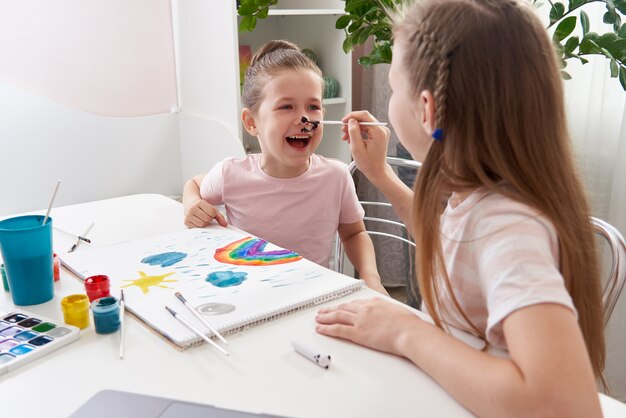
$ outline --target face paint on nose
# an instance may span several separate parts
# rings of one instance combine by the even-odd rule
[[[318,129],[318,127],[320,123],[320,121],[309,121],[309,120],[306,116],[302,116],[301,121],[301,122],[305,124],[305,127],[301,129],[302,134],[303,133],[308,133],[313,132]],[[311,129],[307,129],[307,125],[311,125]]]

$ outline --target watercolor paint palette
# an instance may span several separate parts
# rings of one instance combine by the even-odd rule
[[[7,373],[24,364],[41,357],[78,339],[79,335],[79,328],[65,324],[59,324],[55,321],[40,315],[35,315],[23,310],[6,311],[0,307],[0,375]]]

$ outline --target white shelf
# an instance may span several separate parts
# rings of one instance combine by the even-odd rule
[[[341,15],[345,14],[345,10],[341,9],[270,9],[268,14],[271,16],[286,16],[309,15]]]
[[[331,98],[323,99],[322,102],[325,105],[346,104],[346,98],[342,97],[337,97],[335,98]]]

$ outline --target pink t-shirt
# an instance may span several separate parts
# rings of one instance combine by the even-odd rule
[[[499,194],[480,189],[474,192],[457,205],[458,199],[453,194],[441,218],[442,246],[445,262],[452,288],[460,305],[473,324],[486,335],[487,341],[493,347],[508,350],[503,332],[502,322],[508,315],[521,308],[540,303],[557,303],[576,311],[558,268],[559,262],[558,238],[553,224],[544,216],[528,206]],[[442,288],[442,301],[446,311],[441,313],[446,322],[458,328],[470,331],[466,323],[453,307],[449,294]]]
[[[271,177],[260,168],[261,154],[252,154],[242,159],[228,158],[217,164],[203,179],[200,190],[201,197],[212,205],[225,205],[227,217],[230,224],[276,245],[296,252],[304,257],[328,268],[334,238],[339,224],[348,224],[363,220],[364,211],[358,200],[353,182],[344,163],[316,155],[311,155],[309,169],[299,177],[284,179]]]

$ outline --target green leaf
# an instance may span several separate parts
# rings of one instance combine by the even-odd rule
[[[351,13],[360,7],[367,4],[371,2],[371,0],[352,0],[350,1],[346,1],[345,11],[348,13]]]
[[[359,34],[356,39],[357,44],[361,45],[362,44],[366,42],[370,35],[372,27],[368,27],[366,28],[360,28],[363,29]]]
[[[613,13],[609,11],[610,12],[606,12],[603,16],[603,22],[607,24],[612,24],[615,22],[616,18],[616,17],[615,13]]]
[[[381,46],[380,48],[381,52],[381,56],[385,61],[390,63],[392,59],[392,52],[391,43],[389,42],[384,42]]]
[[[342,48],[345,54],[349,53],[352,49],[353,45],[352,41],[351,36],[347,36],[345,40],[343,41]]]
[[[601,47],[607,48],[605,47],[607,47],[618,39],[617,35],[611,31],[600,36],[598,40],[597,39],[597,44]]]
[[[247,15],[242,18],[240,23],[239,26],[239,30],[240,32],[244,31],[248,31],[252,32],[254,29],[256,25],[256,17],[255,17],[251,15]]]
[[[613,28],[616,33],[619,31],[621,24],[621,16],[618,14],[616,14],[615,17],[615,21],[613,24]]]
[[[598,53],[600,48],[597,42],[599,38],[598,33],[591,32],[584,36],[580,43],[579,48],[579,52],[582,54],[593,54]]]
[[[337,20],[335,26],[336,29],[343,29],[347,27],[350,23],[352,19],[352,15],[341,15]]]
[[[573,36],[568,39],[565,44],[564,49],[564,53],[565,55],[569,55],[578,47],[579,43],[579,38],[575,36]]]
[[[618,37],[622,38],[626,38],[626,24],[622,24],[622,25],[617,33]]]
[[[588,1],[585,0],[570,0],[569,3],[569,10],[572,10],[583,5]]]
[[[610,52],[605,48],[602,48],[601,46],[600,51],[601,53],[607,57],[607,58],[612,59],[614,58]]]
[[[373,15],[376,14],[381,11],[380,7],[377,5],[371,6],[363,16]]]
[[[560,42],[572,33],[576,26],[577,17],[573,16],[569,16],[561,21],[555,30],[553,37],[554,41]]]
[[[359,29],[362,26],[363,22],[362,20],[356,20],[347,28],[348,33],[352,33]]]
[[[626,59],[626,39],[618,39],[612,43],[605,48],[610,52],[610,54],[617,59],[622,61]]]
[[[616,78],[618,76],[618,72],[619,72],[618,66],[615,60],[611,60],[610,63],[610,75],[612,78]]]
[[[625,15],[626,15],[626,1],[624,0],[614,0],[614,5],[617,10],[619,10],[619,12]]]
[[[581,11],[580,14],[580,19],[582,27],[583,35],[583,36],[587,34],[589,31],[589,18],[587,14],[583,11]]]
[[[372,64],[372,59],[367,56],[363,56],[358,59],[358,63],[364,67],[367,68],[371,66]]]
[[[562,18],[565,12],[565,7],[562,3],[558,2],[554,3],[550,11],[550,16],[549,14],[551,24],[557,21],[561,18]]]
[[[625,92],[626,90],[626,67],[622,66],[621,66],[619,70],[619,80],[622,87]]]
[[[561,78],[565,80],[570,80],[572,79],[571,75],[567,72],[565,71],[561,71]]]
[[[266,19],[269,13],[269,7],[266,7],[262,9],[256,14],[256,18],[259,19]]]
[[[257,11],[259,9],[254,4],[250,4],[242,3],[238,9],[238,14],[242,16],[251,15]]]

